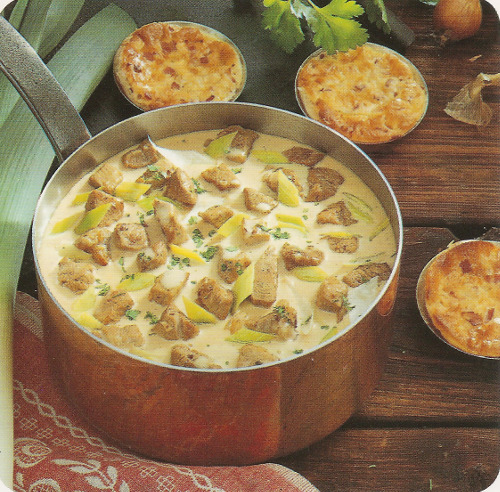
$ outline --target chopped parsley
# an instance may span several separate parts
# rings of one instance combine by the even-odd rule
[[[194,178],[192,178],[192,181],[194,185],[194,189],[197,194],[201,194],[206,192],[207,190],[201,187],[201,186],[198,180]]]
[[[203,245],[204,237],[200,230],[197,228],[192,231],[192,239],[195,244],[197,247],[201,247]]]
[[[125,317],[130,320],[135,320],[140,313],[140,311],[138,310],[130,309],[125,312]]]
[[[209,261],[214,258],[215,254],[216,254],[218,249],[217,246],[210,246],[204,251],[199,254],[207,261]]]
[[[147,311],[147,312],[144,317],[146,318],[144,319],[148,319],[150,320],[150,324],[152,325],[156,324],[159,320],[158,316],[154,314],[149,311]]]

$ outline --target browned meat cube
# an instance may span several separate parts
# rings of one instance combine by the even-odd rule
[[[99,305],[94,312],[94,316],[105,325],[118,322],[125,314],[129,310],[133,307],[134,302],[130,295],[126,292],[122,290],[113,290],[106,294]]]
[[[323,210],[317,215],[317,222],[321,224],[325,224],[327,223],[348,226],[358,222],[357,219],[354,219],[350,211],[343,201],[333,203]]]
[[[259,332],[273,334],[280,340],[287,340],[292,338],[296,335],[297,317],[297,311],[285,300],[281,300],[276,303],[271,312],[259,318],[249,326],[252,329]]]
[[[236,363],[236,367],[245,367],[256,366],[276,361],[277,357],[272,354],[266,349],[263,347],[252,344],[244,344],[239,351],[239,355]]]
[[[374,277],[378,277],[380,283],[388,279],[392,271],[389,265],[385,262],[379,263],[374,262],[365,264],[359,266],[343,277],[344,282],[351,287],[356,287],[367,282]]]
[[[145,341],[143,336],[137,325],[133,324],[123,326],[111,325],[106,325],[98,332],[96,334],[100,335],[103,339],[120,348],[139,347],[143,345]]]
[[[319,308],[329,312],[335,313],[337,317],[337,322],[340,322],[348,311],[347,296],[348,290],[347,286],[333,275],[324,280],[319,287],[316,300],[316,304]]]
[[[244,244],[252,245],[267,241],[271,238],[270,234],[263,229],[264,226],[260,220],[252,220],[244,219],[242,223],[242,235]]]
[[[178,296],[182,289],[186,284],[190,273],[177,271],[167,271],[156,278],[153,285],[150,290],[148,298],[149,300],[164,306],[171,304],[174,299]]]
[[[110,252],[110,244],[111,231],[105,228],[97,227],[79,236],[75,242],[76,247],[90,254],[95,262],[103,266],[107,265],[111,259]]]
[[[327,167],[317,167],[309,169],[307,181],[308,181],[308,193],[305,200],[309,202],[318,202],[335,195],[339,187],[344,181],[343,176],[335,170]]]
[[[157,162],[160,156],[154,148],[149,140],[145,139],[136,147],[123,154],[121,159],[122,163],[125,167],[135,169],[148,166]]]
[[[235,315],[230,317],[225,325],[224,329],[228,330],[232,334],[236,333],[239,330],[245,327],[248,323],[249,319],[247,314],[242,311],[238,311]]]
[[[215,280],[208,277],[205,277],[198,282],[197,301],[200,305],[220,319],[225,319],[230,312],[233,302],[234,295],[232,291],[220,286]]]
[[[110,225],[119,220],[123,216],[124,206],[123,201],[101,190],[96,189],[91,191],[86,202],[85,207],[87,211],[91,210],[99,206],[107,203],[111,203],[111,206],[103,218],[99,223],[99,227],[105,227]]]
[[[94,268],[92,264],[83,262],[78,262],[63,256],[58,265],[58,280],[61,285],[69,289],[76,294],[81,294],[94,283]]]
[[[199,212],[198,215],[204,220],[210,224],[217,228],[221,227],[226,221],[234,215],[234,212],[228,207],[224,205],[215,205],[207,209],[207,210]]]
[[[220,365],[214,363],[212,359],[206,355],[185,345],[175,345],[171,351],[171,355],[170,362],[172,365],[191,368],[202,369],[221,369]]]
[[[240,184],[233,171],[232,171],[226,164],[222,163],[217,166],[207,169],[200,174],[204,179],[210,183],[214,184],[220,191],[224,191],[230,189],[238,188]]]
[[[325,154],[313,149],[305,147],[295,146],[285,151],[284,150],[283,155],[291,162],[302,164],[309,167],[313,167],[324,158]]]
[[[269,246],[259,259],[255,263],[253,291],[251,295],[251,302],[255,305],[267,307],[271,306],[275,302],[276,298],[278,281],[278,257],[273,248]]]
[[[148,254],[148,251],[141,251],[137,256],[137,261],[139,269],[142,272],[149,271],[157,268],[165,263],[167,259],[168,255],[168,251],[166,243],[163,241],[157,241],[151,246],[152,254]]]
[[[239,276],[250,263],[250,259],[244,254],[240,254],[232,258],[222,258],[220,262],[218,267],[218,271],[220,276],[224,281],[228,283],[232,283],[236,281]]]
[[[271,197],[263,193],[257,191],[251,188],[243,188],[244,195],[245,205],[248,210],[259,212],[265,214],[269,213],[278,205],[278,201]]]
[[[300,193],[303,189],[299,179],[297,175],[293,170],[285,168],[275,168],[266,172],[263,176],[263,180],[272,191],[278,192],[278,171],[281,170],[290,181],[292,181]]]
[[[138,178],[136,180],[137,183],[142,183],[149,184],[150,188],[145,192],[148,194],[155,190],[161,189],[165,185],[167,178],[170,173],[174,171],[173,165],[169,165],[166,161],[159,161],[156,163],[148,166],[146,171]]]
[[[117,185],[121,183],[123,179],[123,175],[116,167],[109,163],[105,163],[100,167],[90,176],[88,181],[90,185],[96,188],[100,188],[108,193],[113,194],[115,189]]]
[[[357,236],[341,237],[325,236],[328,241],[329,246],[332,251],[339,253],[353,253],[357,251],[359,246],[359,239]]]
[[[115,226],[113,234],[116,246],[120,249],[134,251],[138,251],[147,247],[148,243],[148,239],[145,228],[141,224],[133,223],[120,223]]]
[[[154,326],[150,333],[154,333],[167,340],[188,340],[199,334],[199,328],[183,313],[174,305],[169,305],[163,312],[159,321]]]
[[[286,241],[281,250],[281,255],[284,261],[286,269],[289,270],[299,266],[314,266],[318,265],[323,261],[324,257],[323,251],[310,245],[303,249],[294,246],[287,242]]]
[[[231,125],[218,133],[217,138],[228,134],[236,132],[236,134],[232,141],[229,151],[225,156],[230,160],[234,162],[241,163],[245,162],[249,155],[255,141],[258,137],[258,134],[252,130],[243,128],[238,125]]]
[[[174,172],[170,173],[166,178],[164,186],[164,195],[189,207],[195,205],[197,201],[197,193],[193,182],[183,170],[177,168]]]
[[[182,245],[189,237],[184,227],[177,216],[175,207],[170,203],[160,200],[155,199],[153,203],[154,214],[160,225],[162,230],[165,235],[168,244]]]

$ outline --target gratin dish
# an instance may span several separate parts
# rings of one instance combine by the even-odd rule
[[[426,113],[428,104],[428,90],[424,78],[416,67],[407,59],[395,51],[384,46],[373,43],[366,43],[355,49],[330,55],[321,49],[311,54],[302,64],[297,73],[295,84],[296,98],[300,108],[305,115],[331,127],[358,144],[378,144],[390,142],[405,136],[420,124]]]
[[[422,317],[433,333],[448,345],[464,353],[478,357],[496,359],[500,358],[500,287],[498,287],[498,277],[500,270],[500,243],[495,241],[477,240],[465,240],[452,243],[428,262],[419,276],[416,293],[418,307]]]
[[[122,42],[114,57],[113,68],[114,79],[121,93],[136,107],[145,111],[181,103],[211,101],[234,101],[239,97],[246,83],[246,65],[241,51],[229,38],[212,28],[196,23],[181,21],[167,21],[147,24],[137,29]]]

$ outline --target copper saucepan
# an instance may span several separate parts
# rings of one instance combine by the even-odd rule
[[[354,144],[334,131],[305,117],[286,111],[249,103],[196,103],[155,110],[123,121],[91,138],[82,120],[38,57],[6,22],[0,17],[2,68],[28,101],[47,132],[62,163],[45,188],[38,203],[33,226],[33,243],[46,345],[58,381],[71,401],[96,428],[122,445],[149,456],[183,464],[248,464],[266,461],[295,451],[323,438],[343,424],[364,402],[379,380],[386,360],[392,331],[391,314],[396,295],[402,246],[402,220],[397,201],[389,184],[373,161]],[[203,370],[182,368],[146,360],[122,351],[90,333],[71,319],[54,298],[40,274],[37,256],[43,232],[54,209],[74,181],[104,160],[150,136],[155,140],[180,133],[222,128],[231,124],[238,124],[256,131],[292,139],[332,155],[360,176],[375,193],[386,210],[396,236],[397,250],[393,272],[380,293],[363,316],[332,339],[293,358],[266,365],[239,369]]]

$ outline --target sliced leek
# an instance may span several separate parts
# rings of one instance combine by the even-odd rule
[[[235,342],[240,343],[248,343],[265,342],[273,340],[275,338],[275,334],[258,332],[247,328],[241,328],[233,334],[226,338],[227,341]]]
[[[149,287],[153,285],[155,279],[155,275],[148,273],[143,273],[139,272],[132,275],[124,279],[118,284],[117,289],[128,291],[137,291]]]
[[[195,322],[200,323],[215,323],[217,320],[216,316],[185,296],[183,296],[183,300],[186,312],[186,316]]]

